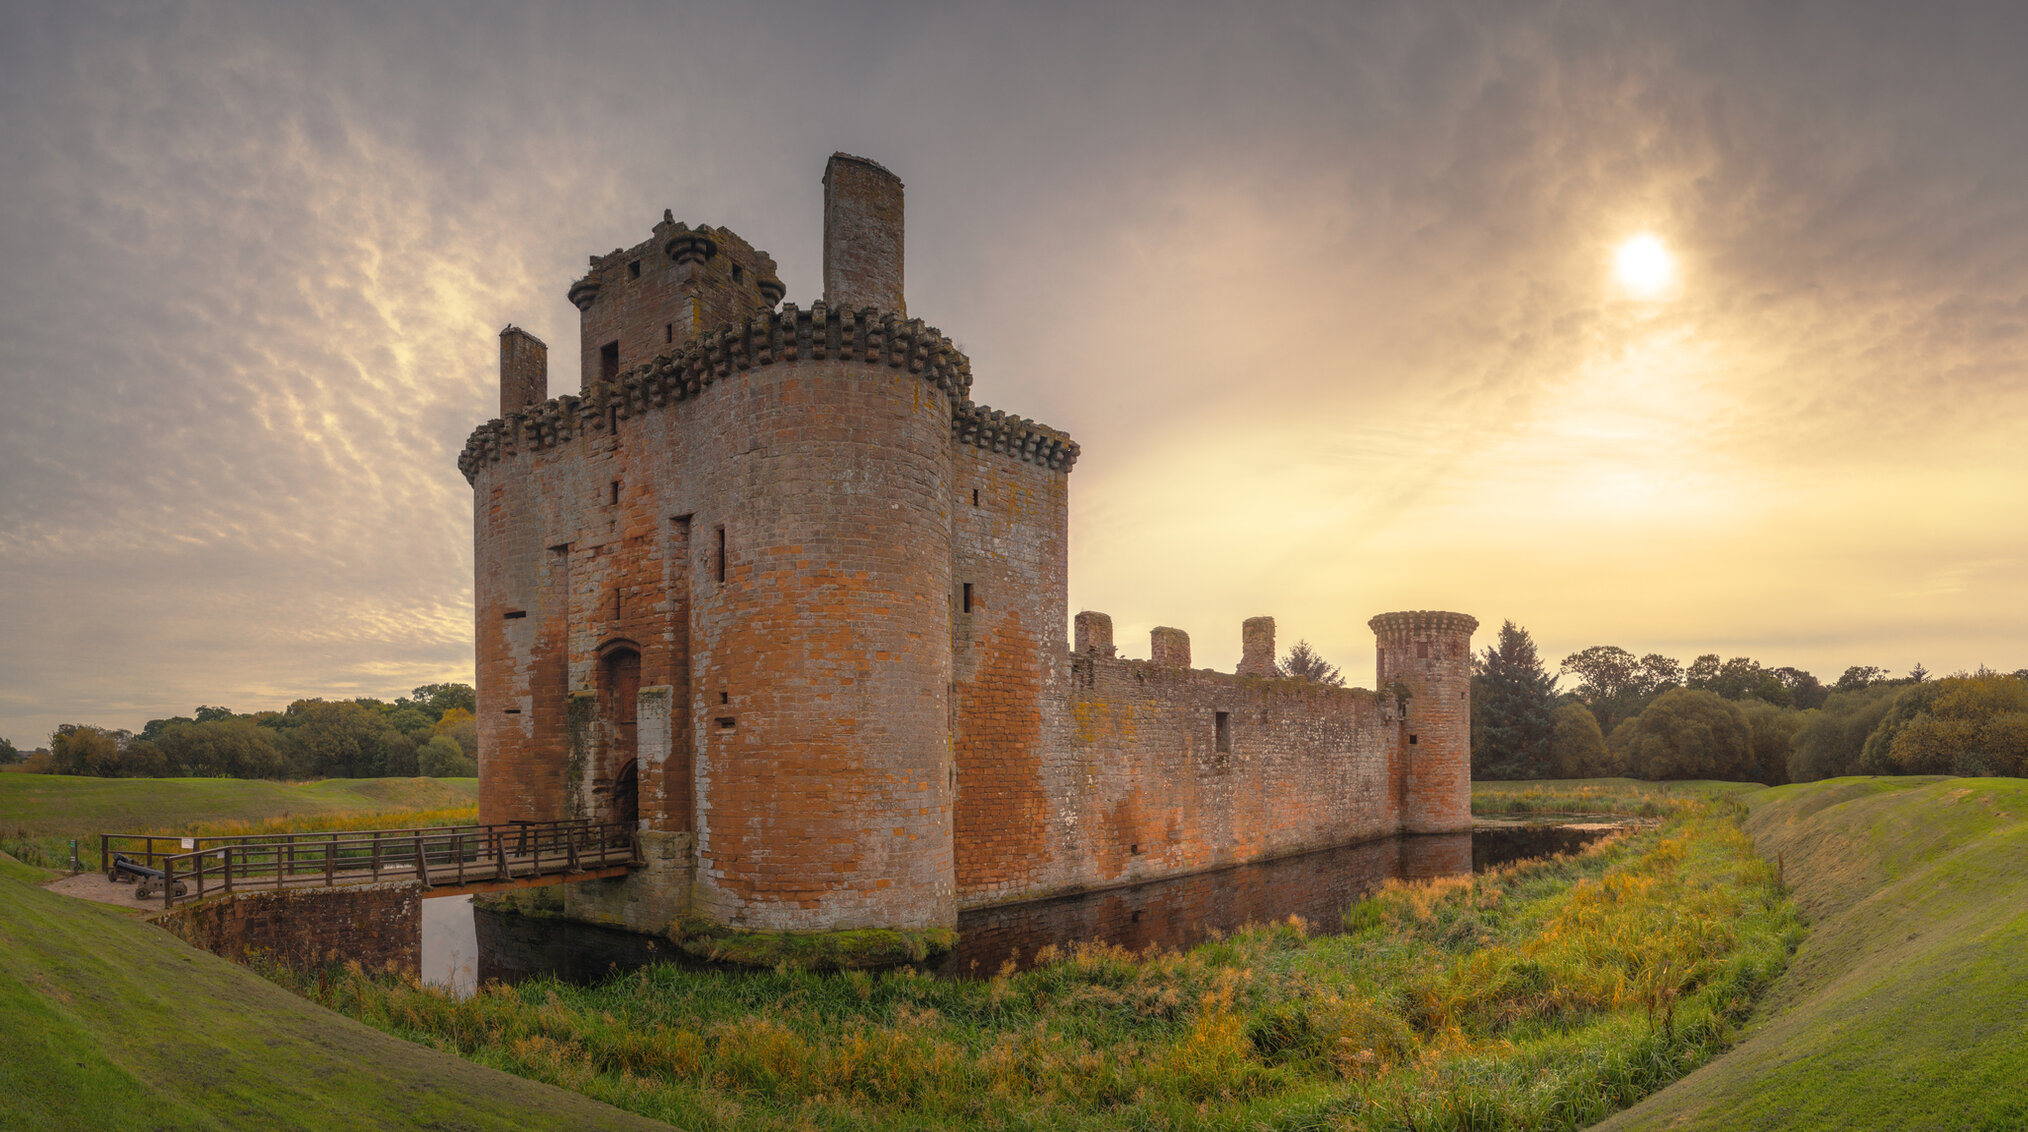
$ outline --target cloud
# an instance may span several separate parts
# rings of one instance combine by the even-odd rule
[[[551,342],[567,389],[575,314],[561,294],[589,254],[638,240],[661,212],[731,226],[776,256],[795,301],[818,292],[818,175],[833,148],[876,155],[909,183],[910,306],[972,351],[982,400],[1071,429],[1087,451],[1073,478],[1073,598],[1133,626],[1184,624],[1205,658],[1237,657],[1239,618],[1270,611],[1360,677],[1371,612],[1431,603],[1528,624],[1550,655],[1610,639],[1637,650],[1737,641],[1769,663],[2017,664],[2028,467],[2014,439],[2028,410],[2028,312],[2021,14],[2005,8],[1544,4],[1285,8],[1244,18],[1220,7],[677,10],[633,7],[17,6],[0,15],[0,257],[0,624],[0,734],[31,743],[64,719],[128,725],[202,702],[274,707],[297,695],[384,694],[469,673],[470,503],[454,454],[492,405],[494,333],[511,320]],[[1638,230],[1664,238],[1684,273],[1670,302],[1633,302],[1611,285],[1611,249]]]

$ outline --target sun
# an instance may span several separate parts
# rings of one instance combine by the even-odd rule
[[[1663,243],[1655,236],[1643,233],[1628,240],[1618,247],[1615,258],[1615,275],[1622,286],[1635,295],[1645,297],[1658,295],[1672,282],[1675,272],[1675,261]]]

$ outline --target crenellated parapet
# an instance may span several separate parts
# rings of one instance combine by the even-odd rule
[[[1477,629],[1477,619],[1464,613],[1425,610],[1383,613],[1369,619],[1369,627],[1384,644],[1402,644],[1421,639],[1468,637]]]
[[[1068,472],[1075,464],[1081,448],[1065,433],[1029,419],[976,404],[967,400],[958,404],[953,410],[952,431],[955,440],[1054,470]]]
[[[580,396],[564,395],[481,425],[468,439],[457,464],[470,483],[481,467],[524,451],[537,451],[567,443],[579,435],[607,431],[614,420],[694,397],[716,381],[742,371],[800,360],[854,360],[917,373],[965,406],[972,380],[969,359],[935,327],[868,308],[853,312],[832,309],[820,300],[807,310],[790,305],[704,335],[608,381],[589,385]],[[1039,443],[1023,450],[1045,452]],[[1068,438],[1048,430],[1067,445]]]

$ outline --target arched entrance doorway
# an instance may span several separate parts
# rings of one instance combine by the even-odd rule
[[[638,820],[638,698],[641,676],[641,653],[629,643],[616,643],[603,650],[599,662],[599,695],[600,717],[605,723],[605,739],[594,784],[595,793],[605,795],[601,819],[622,821],[631,825]]]

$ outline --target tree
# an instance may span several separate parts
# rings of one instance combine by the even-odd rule
[[[1551,763],[1555,777],[1568,779],[1617,776],[1625,773],[1624,763],[1611,753],[1595,718],[1582,703],[1572,701],[1559,706],[1552,714]]]
[[[1674,659],[1657,653],[1649,653],[1640,659],[1635,688],[1640,695],[1650,698],[1682,683],[1682,665]]]
[[[1497,646],[1489,646],[1475,664],[1471,690],[1472,764],[1474,778],[1507,779],[1542,777],[1551,772],[1552,711],[1554,707],[1556,678],[1547,672],[1527,631],[1508,620],[1500,630]]]
[[[1277,667],[1278,675],[1331,686],[1344,686],[1344,678],[1337,667],[1328,663],[1304,640],[1299,639],[1283,658]]]
[[[197,723],[187,722],[174,725],[165,730],[158,742],[180,773],[196,776],[276,779],[286,777],[287,765],[277,733],[243,718],[226,718]]]
[[[476,710],[476,695],[472,686],[459,683],[437,683],[421,685],[413,689],[411,695],[397,700],[394,707],[414,707],[424,712],[434,721],[450,710],[460,708],[470,712]]]
[[[1735,657],[1726,661],[1709,684],[1709,689],[1724,698],[1734,700],[1758,699],[1779,706],[1790,706],[1793,701],[1787,685],[1777,676],[1758,662],[1746,657]]]
[[[1594,646],[1564,658],[1561,667],[1562,674],[1576,676],[1579,682],[1575,693],[1593,714],[1602,731],[1609,734],[1621,723],[1637,714],[1656,696],[1679,684],[1682,672],[1680,664],[1671,658],[1653,652],[1637,659],[1629,652],[1616,646]]]
[[[466,755],[464,750],[456,740],[447,735],[440,734],[432,738],[416,752],[420,774],[431,777],[471,777],[477,774],[476,763]]]
[[[23,755],[12,742],[0,736],[0,765],[10,765],[22,761]]]
[[[447,736],[457,742],[468,758],[476,759],[477,743],[476,721],[471,711],[461,708],[454,708],[445,712],[433,730],[433,736]]]
[[[1722,665],[1720,657],[1716,653],[1701,655],[1695,658],[1685,673],[1685,686],[1692,689],[1709,690]]]
[[[1856,691],[1884,683],[1888,680],[1887,669],[1876,666],[1860,666],[1854,665],[1847,668],[1831,688],[1835,692],[1847,692]]]
[[[51,735],[52,772],[57,774],[114,777],[118,775],[120,737],[123,733],[88,725],[62,724]]]
[[[1651,780],[1701,779],[1706,778],[1745,782],[1754,768],[1750,729],[1738,706],[1704,689],[1681,688],[1665,692],[1630,722],[1623,745],[1634,775]]]
[[[298,700],[275,723],[281,729],[292,772],[301,776],[374,777],[385,775],[391,750],[398,754],[407,740],[383,718],[379,710],[358,702],[329,702],[321,700]]]
[[[1899,774],[2028,775],[2028,681],[1983,670],[1976,674],[1923,682],[1905,688],[1877,728],[1867,739],[1861,758],[1862,767],[1870,772]]]
[[[1788,688],[1792,705],[1796,708],[1805,710],[1819,708],[1824,704],[1830,692],[1812,673],[1789,666],[1767,670]]]
[[[1754,765],[1750,773],[1753,780],[1772,786],[1788,783],[1788,767],[1794,738],[1806,722],[1809,714],[1790,707],[1782,707],[1757,699],[1750,699],[1740,702],[1740,710],[1748,725]]]
[[[145,739],[135,738],[120,750],[117,769],[118,777],[135,778],[153,778],[168,777],[176,773],[171,761],[156,743]]]
[[[1792,739],[1787,776],[1789,782],[1805,782],[1860,773],[1861,752],[1869,735],[1876,729],[1903,688],[1883,682],[1884,670],[1873,669],[1874,676],[1851,680],[1842,677],[1820,709],[1809,713]]]

